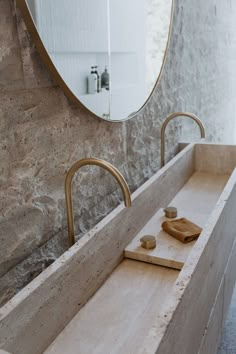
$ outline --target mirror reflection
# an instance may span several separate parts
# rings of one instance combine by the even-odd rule
[[[145,103],[149,97],[156,83],[159,74],[161,70],[167,44],[170,25],[172,0],[72,0],[68,1],[62,0],[26,0],[29,10],[41,39],[54,65],[68,88],[78,99],[82,104],[99,117],[113,121],[120,121],[133,116]]]

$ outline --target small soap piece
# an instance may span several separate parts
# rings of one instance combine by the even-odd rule
[[[140,239],[141,243],[141,246],[144,248],[148,249],[152,249],[156,247],[156,240],[155,236],[150,235],[146,235],[144,236]]]
[[[174,237],[180,241],[184,243],[187,243],[192,241],[198,238],[202,230],[202,228],[185,218],[181,218],[174,220],[170,221],[166,221],[162,223],[162,229],[170,235]]]
[[[170,206],[164,209],[165,215],[167,218],[176,218],[177,216],[177,208],[175,207]]]

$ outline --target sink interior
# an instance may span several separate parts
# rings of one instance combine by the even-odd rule
[[[93,353],[96,347],[96,353],[126,353],[133,354],[137,353],[142,344],[143,339],[148,333],[149,326],[160,313],[165,300],[166,295],[171,289],[179,273],[178,271],[157,266],[130,260],[124,260],[115,270],[105,283],[89,301],[78,313],[45,352],[45,354],[73,354],[78,353],[89,354]]]
[[[124,253],[126,258],[113,272],[106,282],[77,314],[44,353],[50,354],[63,353],[73,354],[77,351],[90,354],[96,347],[96,353],[137,353],[142,344],[143,339],[147,336],[151,325],[157,318],[163,314],[163,309],[166,302],[167,294],[171,292],[176,280],[192,249],[197,241],[185,245],[161,230],[161,222],[168,220],[165,216],[161,207],[153,215],[125,249]],[[219,170],[212,173],[208,168],[209,164],[200,163],[201,155],[195,146],[195,152],[192,158],[194,167],[190,176],[182,187],[168,203],[178,208],[178,217],[185,217],[204,228],[231,174]],[[140,238],[146,234],[151,234],[157,236],[157,247],[153,250],[146,250],[140,246]],[[176,173],[176,180],[181,177]],[[145,213],[145,206],[142,207]]]

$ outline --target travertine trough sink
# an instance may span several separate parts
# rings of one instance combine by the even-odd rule
[[[132,207],[128,210],[121,204],[55,262],[50,266],[10,301],[0,309],[0,348],[14,354],[37,354],[41,353],[72,354],[135,354],[141,353],[176,354],[215,353],[235,282],[236,250],[236,173],[234,169],[236,162],[236,146],[217,145],[216,144],[189,144],[172,160],[136,191],[132,196]],[[163,218],[163,208],[171,204],[177,206],[180,216],[185,216],[204,228],[197,242],[186,245],[180,243],[161,231],[161,223]],[[140,249],[139,240],[141,236],[148,233],[157,236],[157,253]]]

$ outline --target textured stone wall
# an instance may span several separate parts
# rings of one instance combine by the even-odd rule
[[[234,137],[234,125],[236,82],[236,3],[232,0],[219,1],[215,0],[175,0],[173,29],[165,67],[160,81],[146,107],[134,119],[121,123],[110,123],[96,119],[71,104],[53,81],[38,55],[13,0],[0,0],[0,181],[0,302],[3,303],[67,249],[67,228],[64,193],[64,180],[66,171],[76,161],[81,158],[91,156],[102,158],[114,164],[124,175],[132,192],[158,170],[160,163],[160,126],[169,113],[179,110],[188,110],[198,115],[204,122],[209,139],[219,141],[232,141]],[[74,186],[75,215],[77,234],[80,236],[94,225],[120,202],[121,194],[111,176],[96,167],[85,167],[78,174]],[[172,157],[182,129],[188,138],[195,138],[199,134],[197,128],[182,119],[170,125],[167,136],[167,153]]]

